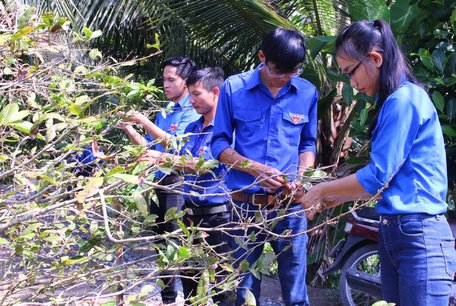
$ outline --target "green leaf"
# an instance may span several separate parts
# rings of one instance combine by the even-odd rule
[[[62,240],[60,236],[58,235],[51,235],[43,239],[46,241],[53,243],[57,241],[58,241]]]
[[[440,50],[434,50],[432,54],[432,60],[436,69],[440,72],[443,72],[444,68],[445,54]]]
[[[156,281],[156,285],[160,288],[164,288],[165,286],[165,284],[163,280],[161,279],[157,279]]]
[[[32,6],[22,6],[23,10],[25,8],[24,12],[22,14],[19,18],[17,27],[20,29],[27,25],[32,17],[35,13],[36,12],[36,8]]]
[[[184,224],[181,220],[177,220],[177,223],[179,227],[180,227],[182,231],[186,236],[188,239],[191,235],[190,232],[187,227],[188,226]]]
[[[11,104],[8,104],[0,113],[0,126],[4,125],[3,126],[8,124],[8,123],[16,121],[15,119],[15,115],[18,113],[19,109],[19,108],[18,104],[14,103]]]
[[[56,187],[58,186],[58,183],[54,180],[49,177],[50,176],[42,175],[37,176],[41,179],[42,179]]]
[[[17,130],[27,134],[30,134],[33,124],[27,121],[18,121],[20,122],[15,122],[8,124],[8,125]]]
[[[175,219],[176,217],[177,211],[177,207],[171,207],[171,208],[167,210],[164,217],[164,221],[167,222]]]
[[[369,112],[368,108],[365,108],[361,110],[360,115],[360,123],[361,125],[365,125],[366,122],[368,118],[368,110]]]
[[[455,137],[456,136],[456,132],[453,128],[448,125],[444,125],[443,127],[442,125],[442,130],[444,134],[451,137]]]
[[[255,297],[252,292],[248,289],[246,289],[245,294],[245,301],[243,305],[248,306],[256,306],[256,301]]]
[[[351,105],[351,104],[353,100],[353,90],[351,86],[345,83],[343,84],[342,95],[343,99],[347,105]]]
[[[90,97],[86,95],[84,95],[77,97],[75,100],[75,104],[81,105],[81,106],[89,101],[90,101]]]
[[[38,222],[37,223],[33,223],[29,225],[21,232],[21,236],[29,234],[34,232],[34,231],[42,226],[42,223]]]
[[[95,177],[89,179],[87,184],[86,185],[83,190],[76,194],[76,198],[79,203],[83,203],[87,198],[92,196],[98,193],[99,187],[102,186],[103,182],[103,177]]]
[[[93,60],[96,60],[98,58],[102,59],[102,54],[99,50],[95,48],[96,49],[92,49],[89,53],[89,57]]]
[[[57,131],[56,126],[50,126],[46,131],[46,140],[48,143],[53,141],[52,140],[57,136]]]
[[[122,167],[120,166],[116,166],[110,170],[105,176],[107,177],[112,176],[115,174],[120,173],[124,173],[125,171],[126,170]]]
[[[416,3],[414,5],[410,5],[410,0],[397,0],[391,5],[390,12],[391,16],[391,20],[390,24],[392,29],[394,29],[396,33],[401,31],[401,28],[406,27],[414,20],[419,16],[420,10]]]
[[[123,181],[131,184],[138,185],[139,183],[139,177],[134,175],[125,174],[121,173],[116,173],[112,176],[119,179]]]
[[[155,43],[153,44],[146,44],[146,47],[149,48],[154,48],[158,50],[160,49],[160,45],[159,34],[157,33],[155,33]]]
[[[85,66],[81,65],[77,67],[76,67],[73,72],[76,75],[85,75],[89,73],[89,71]]]
[[[14,33],[11,37],[12,41],[15,41],[31,33],[34,29],[34,27],[25,27]]]
[[[321,50],[328,47],[333,48],[336,38],[336,36],[315,36],[310,38],[306,41],[306,46],[310,52],[311,57],[314,58],[318,55],[319,55]]]
[[[178,255],[179,259],[183,259],[182,260],[189,258],[190,254],[189,250],[186,248],[182,246],[180,246],[178,251]]]
[[[240,270],[244,273],[247,271],[248,271],[249,267],[249,263],[248,261],[244,259],[244,261],[243,259],[239,265]]]
[[[84,35],[85,33],[85,38],[86,40],[90,40],[90,39],[92,35],[92,31],[88,28],[84,26],[83,29]]]
[[[350,14],[354,20],[368,20],[383,19],[389,22],[390,18],[390,13],[385,1],[383,0],[371,0],[369,1],[364,1],[362,6],[358,1],[347,1],[347,6]]]
[[[418,54],[421,61],[426,68],[432,71],[434,70],[434,65],[431,54],[430,53],[428,50],[421,48],[420,47]]]
[[[134,192],[133,197],[137,208],[140,213],[144,218],[148,216],[149,212],[148,209],[148,205],[143,195],[139,192]]]
[[[61,258],[61,262],[66,266],[76,265],[77,264],[81,264],[85,263],[89,261],[89,258],[87,257],[78,257],[76,256],[71,259],[68,258],[68,256],[65,256]]]
[[[440,112],[444,112],[445,102],[443,97],[440,92],[436,91],[435,90],[432,94],[432,99],[436,107]]]
[[[101,30],[97,30],[93,32],[92,33],[90,39],[94,39],[101,36],[102,35],[102,31]]]
[[[446,113],[449,118],[450,121],[450,123],[455,116],[456,114],[456,98],[451,98],[446,104]]]
[[[6,239],[2,237],[0,237],[0,245],[5,244],[9,244],[9,241]]]

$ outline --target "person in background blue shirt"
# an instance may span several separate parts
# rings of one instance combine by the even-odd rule
[[[446,210],[447,174],[443,135],[436,111],[426,92],[415,78],[387,23],[381,19],[373,22],[365,21],[355,22],[342,31],[336,41],[336,60],[341,69],[350,80],[350,84],[360,92],[377,98],[374,118],[370,125],[371,145],[370,163],[352,175],[336,180],[316,185],[302,198],[303,206],[309,209],[308,216],[310,220],[325,207],[333,207],[347,201],[367,200],[377,196],[376,209],[381,217],[379,246],[382,286],[384,300],[401,305],[448,305],[451,282],[455,271],[456,257],[453,237],[447,221],[443,214]]]
[[[166,108],[171,110],[165,114],[161,113],[157,114],[154,124],[173,138],[183,134],[189,123],[192,122],[200,117],[191,105],[189,100],[190,98],[186,84],[186,80],[196,67],[194,61],[186,57],[174,57],[165,60],[162,65],[163,69],[163,86],[166,97],[171,101]],[[180,211],[184,202],[182,196],[177,193],[163,189],[156,188],[155,191],[158,199],[158,203],[152,203],[149,207],[150,213],[158,216],[157,225],[154,229],[158,234],[175,231],[178,227],[177,222],[164,222],[165,213],[172,207],[177,207]],[[134,143],[138,145],[147,143],[151,144],[150,148],[163,152],[176,149],[171,146],[167,147],[167,139],[154,137],[149,133],[145,139],[135,130],[133,126],[124,121],[120,126]],[[172,277],[162,291],[162,299],[165,304],[170,304],[174,303],[177,296],[177,291],[176,280]],[[182,179],[175,173],[168,175],[160,172],[155,174],[157,183],[164,186],[179,183]],[[134,122],[144,126],[146,130],[152,123],[149,119],[143,116],[141,121]]]
[[[207,169],[198,166],[201,162],[201,158],[206,161],[214,160],[209,146],[214,126],[213,121],[215,115],[220,88],[223,81],[223,71],[219,68],[204,68],[194,72],[188,77],[186,82],[190,93],[190,103],[201,117],[187,126],[185,133],[189,135],[187,140],[180,151],[180,155],[189,154],[190,157],[183,161],[180,156],[155,150],[149,150],[144,153],[141,160],[156,163],[169,162],[173,159],[173,164],[185,172],[184,179],[185,207],[188,213],[184,218],[184,223],[188,226],[198,226],[206,228],[215,228],[228,223],[231,219],[231,207],[228,190],[223,180],[226,174],[225,165],[218,163],[215,168]],[[211,231],[204,240],[212,247],[207,250],[213,250],[218,256],[222,255],[227,256],[231,249],[228,243],[229,237],[221,231]],[[197,294],[199,277],[197,272],[186,272],[185,277],[181,278],[183,286],[184,296],[187,299]],[[153,124],[146,127],[147,131],[156,138],[169,139],[170,135]],[[213,297],[213,302],[224,303],[227,295],[218,294]],[[145,120],[140,113],[130,113],[132,120],[137,122]]]
[[[240,239],[255,236],[254,240],[246,239],[245,246],[237,247],[235,255],[239,263],[246,258],[251,268],[261,255],[265,241],[270,240],[278,261],[278,269],[282,290],[283,300],[286,305],[309,305],[305,280],[306,268],[307,225],[304,213],[298,201],[288,197],[289,192],[299,197],[301,187],[300,178],[305,169],[314,165],[316,148],[317,114],[318,93],[314,85],[299,77],[306,52],[303,36],[298,32],[277,27],[264,35],[258,55],[261,63],[256,69],[230,77],[224,83],[221,90],[215,121],[211,147],[213,156],[231,167],[227,180],[227,187],[235,191],[231,194],[237,211],[233,213],[233,221],[243,223],[259,214],[270,220],[277,217],[280,210],[274,209],[272,204],[283,205],[278,208],[285,208],[287,216],[281,218],[275,226],[270,230],[277,234],[281,234],[286,230],[291,230],[291,234],[304,233],[290,238],[270,239],[263,230],[250,228],[246,231],[232,231]],[[246,272],[238,287],[236,305],[245,304],[246,289],[252,292],[258,304],[261,281],[252,272]],[[280,201],[285,196],[288,200]],[[230,147],[234,141],[234,148]]]
[[[70,157],[68,160],[69,163],[76,163],[74,167],[72,167],[72,171],[76,176],[81,175],[85,177],[89,177],[93,176],[99,167],[99,163],[103,163],[103,160],[98,160],[93,153],[93,149],[92,146],[86,146],[80,151],[76,151],[70,155]],[[100,152],[104,151],[100,149]]]

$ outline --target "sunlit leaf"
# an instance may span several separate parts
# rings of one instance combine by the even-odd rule
[[[101,187],[103,183],[103,179],[104,178],[100,177],[89,178],[88,182],[82,191],[81,191],[76,194],[76,198],[78,202],[78,203],[82,203],[88,198],[98,193],[99,187]]]

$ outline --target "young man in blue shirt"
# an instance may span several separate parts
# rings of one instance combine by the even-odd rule
[[[189,135],[187,140],[182,147],[179,155],[167,153],[156,150],[149,150],[144,153],[141,160],[153,163],[167,163],[172,161],[173,165],[184,172],[184,197],[187,213],[184,217],[184,223],[189,226],[196,226],[212,229],[224,225],[231,221],[231,205],[228,190],[223,180],[226,174],[225,167],[222,163],[209,170],[198,167],[201,156],[206,160],[214,160],[210,148],[210,142],[214,126],[213,121],[216,110],[218,97],[223,79],[223,71],[219,68],[206,68],[194,71],[186,81],[190,94],[190,102],[201,118],[189,124],[184,133]],[[204,248],[205,252],[214,252],[211,256],[228,256],[231,249],[229,243],[229,237],[221,231],[211,231],[204,240],[211,248]],[[183,284],[184,296],[187,299],[197,294],[199,275],[198,271],[187,272],[181,278]],[[169,140],[170,135],[150,122],[144,126],[148,132],[156,139],[163,139],[163,145]],[[137,122],[146,122],[147,118],[139,113],[130,113],[130,120]],[[213,298],[214,302],[225,303],[225,294],[216,294]],[[180,156],[188,153],[190,157],[183,160]]]
[[[290,238],[271,239],[271,244],[277,256],[283,299],[286,305],[308,305],[308,300],[305,280],[306,268],[307,225],[304,213],[295,199],[279,201],[290,193],[297,198],[302,195],[300,177],[305,169],[314,165],[317,122],[317,108],[318,94],[314,85],[299,77],[306,52],[303,36],[295,31],[276,27],[263,37],[259,57],[261,64],[254,70],[236,75],[227,79],[221,89],[211,145],[213,156],[231,167],[227,180],[227,187],[235,191],[232,195],[237,210],[233,214],[234,220],[243,223],[261,214],[266,220],[278,217],[278,209],[271,209],[272,203],[286,209],[286,217],[280,217],[276,225],[270,231],[280,235],[286,230],[290,230],[292,234],[304,233]],[[251,267],[260,256],[266,239],[272,238],[257,228],[245,231],[234,231],[238,237],[256,237],[245,242],[246,247],[238,247],[235,254],[239,262],[246,259]],[[242,305],[245,301],[245,295],[248,288],[259,302],[261,280],[248,271],[242,279],[238,288],[236,305]]]
[[[165,60],[162,65],[163,69],[163,87],[166,96],[170,101],[166,108],[171,110],[165,114],[161,113],[157,114],[155,121],[155,125],[165,132],[171,137],[175,137],[183,134],[189,123],[197,120],[200,116],[194,109],[190,103],[190,97],[186,83],[186,79],[194,70],[196,66],[192,59],[185,57],[174,57]],[[171,232],[179,228],[175,222],[164,222],[165,213],[172,207],[176,207],[181,210],[183,203],[183,198],[180,194],[164,189],[157,189],[155,191],[158,199],[158,203],[151,203],[150,208],[150,213],[158,216],[157,225],[154,229],[158,234],[166,232]],[[173,277],[162,291],[162,299],[165,304],[170,304],[174,303],[177,296],[177,288],[175,279]],[[167,175],[161,172],[155,173],[155,179],[158,184],[166,186],[172,184],[178,183],[182,179],[175,173]],[[145,142],[153,144],[150,148],[162,152],[166,152],[174,148],[168,148],[163,140],[148,134],[145,138]],[[133,126],[124,123],[122,127],[132,141],[136,144],[144,144],[144,137],[137,133]],[[141,124],[146,128],[153,123],[148,120],[144,115],[140,121],[135,122]]]

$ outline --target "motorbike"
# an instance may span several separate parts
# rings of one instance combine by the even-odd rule
[[[351,212],[345,217],[346,221],[344,229],[346,236],[346,240],[340,240],[330,252],[329,257],[334,260],[330,267],[324,271],[324,275],[335,271],[340,270],[339,286],[339,293],[344,306],[363,305],[371,305],[377,301],[382,300],[381,282],[380,275],[380,261],[378,253],[378,243],[380,219],[378,215],[373,207],[362,207]],[[456,272],[449,303],[450,306],[456,306]],[[450,222],[451,229],[456,230],[456,224]]]

